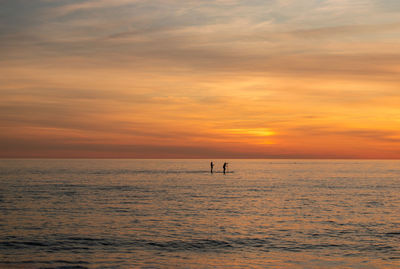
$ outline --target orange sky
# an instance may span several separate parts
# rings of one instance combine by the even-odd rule
[[[217,0],[213,1],[141,0],[56,0],[18,0],[0,2],[0,158],[28,157],[119,158],[400,158],[400,2],[392,0],[280,0],[258,1]]]

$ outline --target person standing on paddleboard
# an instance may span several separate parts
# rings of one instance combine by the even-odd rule
[[[224,162],[223,167],[223,172],[225,175],[226,171],[226,170],[228,163]]]

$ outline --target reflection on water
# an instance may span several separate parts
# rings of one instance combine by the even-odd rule
[[[339,267],[368,268],[398,268],[400,264],[400,161],[317,161],[287,160],[231,160],[229,168],[233,174],[209,173],[209,160],[0,160],[0,268],[129,268],[133,267],[154,268],[211,268],[215,267],[264,268],[335,268]],[[223,161],[217,160],[215,170],[221,170]]]

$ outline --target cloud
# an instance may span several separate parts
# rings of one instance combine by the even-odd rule
[[[382,10],[389,13],[396,13],[400,12],[400,2],[396,0],[383,0],[385,1],[378,0],[374,0],[372,1],[376,8],[377,7],[381,12]]]
[[[111,1],[105,0],[88,0],[84,1],[76,2],[61,4],[55,7],[52,7],[51,10],[52,16],[64,16],[74,12],[101,9],[115,8],[122,7],[129,5],[132,5],[136,3],[143,2],[139,0],[115,0]]]
[[[325,27],[310,29],[301,29],[290,32],[288,33],[297,37],[308,38],[333,38],[339,35],[368,35],[370,36],[376,33],[395,32],[400,32],[400,21],[395,23],[384,24],[366,25],[343,25],[339,26]]]

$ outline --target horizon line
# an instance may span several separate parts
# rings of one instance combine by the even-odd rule
[[[85,157],[8,157],[0,157],[0,160],[59,160],[361,160],[359,161],[366,160],[377,160],[375,161],[384,160],[400,160],[400,158],[234,158],[236,157],[230,158],[172,158],[133,158],[119,157],[115,158],[101,157],[91,157],[93,158]]]

